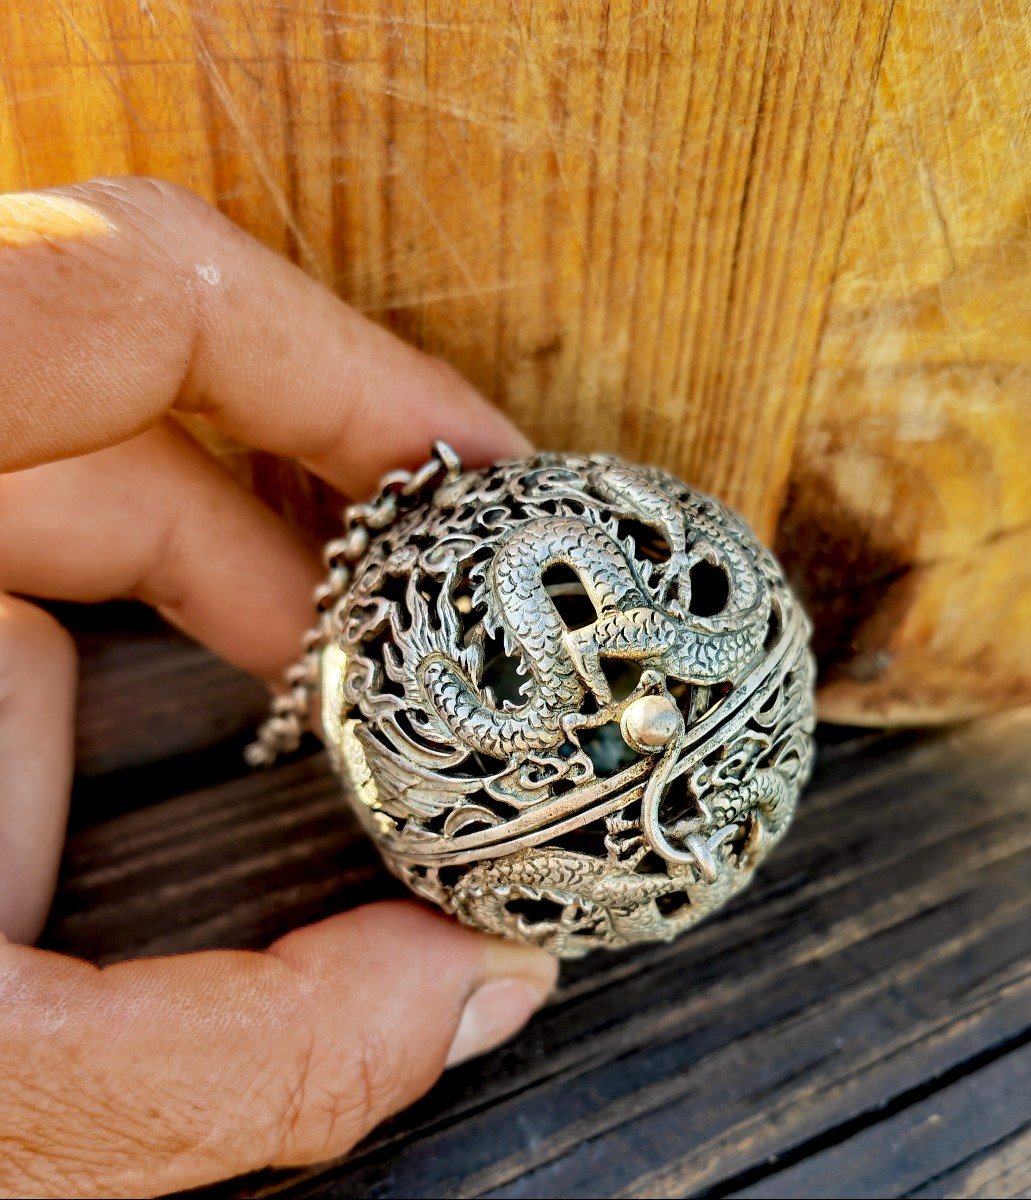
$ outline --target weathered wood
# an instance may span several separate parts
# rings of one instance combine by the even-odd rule
[[[731,1194],[743,1198],[790,1200],[795,1197],[849,1198],[856,1195],[890,1197],[913,1195],[915,1188],[934,1194],[958,1194],[952,1187],[943,1191],[940,1174],[954,1177],[968,1158],[983,1161],[985,1153],[996,1155],[999,1146],[1026,1136],[1030,1127],[1027,1094],[1031,1070],[1031,1049],[1026,1044],[946,1087],[937,1087],[930,1096],[905,1108],[901,1114],[882,1120],[840,1144],[810,1156],[798,1164],[772,1174],[755,1186],[733,1189]],[[998,1186],[1005,1182],[996,1176],[993,1182]],[[1002,1190],[993,1190],[992,1195],[1002,1197]]]
[[[218,659],[177,632],[144,607],[126,604],[98,606],[51,605],[50,609],[74,631],[81,665],[76,734],[76,759],[79,778],[89,778],[160,762],[170,771],[169,761],[210,749],[222,752],[241,748],[248,731],[253,729],[267,712],[268,692],[262,684]]]
[[[827,717],[867,722],[943,720],[1031,698],[1031,404],[1031,118],[1031,10],[1023,0],[926,5],[916,0],[569,4],[493,5],[447,0],[416,6],[386,0],[330,5],[314,0],[148,3],[9,0],[0,11],[0,187],[38,187],[99,173],[148,172],[184,182],[382,322],[452,360],[547,446],[610,449],[664,464],[742,509],[789,560],[817,616]],[[283,503],[283,474],[256,462],[257,481]]]
[[[971,1200],[996,1200],[1009,1197],[1022,1198],[1031,1194],[1031,1125],[1026,1124],[1021,1130],[968,1159],[908,1193],[915,1200],[930,1200],[941,1197],[971,1198]]]
[[[1027,1171],[1022,1126],[1030,1118],[1023,1058],[1031,1009],[1031,925],[1027,882],[1031,860],[1031,710],[930,737],[888,737],[841,730],[824,735],[821,765],[792,832],[751,889],[723,915],[677,943],[569,965],[554,1000],[516,1043],[450,1073],[429,1097],[379,1130],[348,1161],[305,1171],[269,1172],[206,1190],[210,1198],[246,1196],[653,1196],[796,1193],[886,1195],[909,1189],[928,1195],[975,1195],[978,1188],[1019,1194]],[[157,743],[151,761],[81,781],[59,898],[45,938],[48,945],[101,961],[210,946],[260,946],[290,928],[396,889],[354,826],[321,756],[309,754],[266,773],[243,773],[237,736],[170,778]],[[135,697],[144,712],[158,694],[170,712],[196,703],[189,670],[176,677],[159,658],[153,676],[141,667]],[[117,655],[90,658],[93,695],[110,695],[103,673],[125,670]],[[112,762],[123,761],[117,740],[104,746]]]

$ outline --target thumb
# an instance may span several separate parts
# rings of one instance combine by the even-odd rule
[[[0,949],[0,1193],[7,1195],[150,1195],[193,1187],[265,1165],[307,1163],[342,1154],[382,1119],[413,1101],[433,1083],[447,1063],[485,1051],[517,1031],[555,983],[556,963],[537,950],[485,937],[408,902],[375,904],[289,934],[263,954],[220,950],[124,963],[99,970],[76,960],[4,942]]]

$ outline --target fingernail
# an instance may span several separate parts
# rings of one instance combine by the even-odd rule
[[[483,1054],[503,1043],[520,1030],[545,1001],[546,995],[538,985],[524,978],[513,977],[488,981],[472,994],[466,1002],[446,1060],[448,1067]]]

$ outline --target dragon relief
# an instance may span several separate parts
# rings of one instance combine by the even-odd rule
[[[324,725],[364,818],[392,869],[417,892],[478,928],[534,942],[562,955],[673,937],[736,894],[787,826],[812,759],[812,671],[807,622],[774,560],[734,514],[665,473],[610,457],[542,456],[453,477],[428,503],[375,536],[334,619],[333,640],[323,659]]]

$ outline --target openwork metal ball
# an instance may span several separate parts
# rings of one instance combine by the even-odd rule
[[[335,612],[322,664],[324,729],[357,809],[391,869],[418,894],[481,930],[533,942],[561,956],[675,937],[739,892],[790,821],[812,759],[813,675],[808,622],[775,561],[736,515],[667,474],[609,456],[543,455],[451,477],[428,499],[373,535]]]

